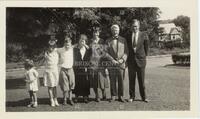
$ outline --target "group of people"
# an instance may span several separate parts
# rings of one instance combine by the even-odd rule
[[[59,85],[63,93],[63,105],[69,104],[74,106],[74,102],[77,103],[80,95],[85,103],[88,103],[88,99],[90,94],[90,88],[94,89],[95,95],[95,99],[98,103],[102,100],[107,100],[106,89],[110,87],[111,97],[110,102],[115,101],[118,95],[118,101],[123,102],[127,102],[124,98],[124,78],[126,74],[125,71],[128,65],[129,81],[129,89],[130,97],[129,102],[133,102],[135,99],[135,86],[136,74],[138,81],[140,94],[143,102],[149,102],[146,96],[145,87],[145,75],[146,57],[148,54],[148,37],[146,33],[139,30],[140,26],[140,22],[138,20],[134,19],[132,23],[131,30],[132,32],[128,35],[130,39],[126,39],[119,35],[120,29],[117,24],[112,25],[111,28],[112,37],[111,37],[106,40],[104,40],[99,37],[101,32],[100,26],[97,25],[93,27],[93,36],[90,41],[85,34],[79,35],[78,44],[72,45],[72,40],[69,36],[65,36],[64,44],[64,48],[57,48],[56,43],[57,40],[52,37],[47,44],[49,45],[48,50],[44,53],[45,59],[44,84],[48,89],[50,101],[50,106],[59,106],[57,99],[57,86]],[[30,95],[31,101],[28,107],[37,107],[37,97],[36,93],[38,90],[37,84],[38,74],[34,68],[33,61],[29,59],[30,60],[26,60],[25,65],[26,73],[25,73],[28,90]],[[76,94],[74,100],[72,100],[72,93]],[[100,90],[102,94],[102,99],[100,99]]]

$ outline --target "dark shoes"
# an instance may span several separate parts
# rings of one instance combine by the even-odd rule
[[[151,100],[146,99],[144,99],[142,100],[147,103]]]
[[[96,102],[100,102],[101,101],[100,98],[96,98]]]
[[[70,101],[69,99],[68,104],[72,106],[74,105],[74,102],[71,100]]]
[[[126,102],[124,98],[122,97],[118,97],[118,101],[124,103]],[[115,96],[112,96],[111,100],[110,101],[110,102],[114,102],[115,100]]]
[[[101,99],[104,101],[108,100],[107,99],[105,96]]]
[[[119,97],[118,100],[120,102],[125,103],[126,102],[124,98],[123,97]]]
[[[63,100],[63,105],[67,105],[67,100]]]
[[[83,99],[84,103],[88,103],[89,102],[87,97],[84,97],[84,101]]]
[[[72,100],[68,100],[67,102],[67,100],[63,100],[63,105],[67,105],[68,104],[72,106],[74,105],[74,102]]]
[[[114,102],[115,100],[115,96],[112,96],[109,102]]]

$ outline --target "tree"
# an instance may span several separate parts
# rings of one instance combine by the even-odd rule
[[[183,35],[183,40],[189,47],[190,45],[190,18],[187,16],[179,15],[181,16],[176,16],[178,17],[173,20],[173,21],[175,25],[181,27],[183,31],[182,33]]]
[[[116,24],[120,25],[120,33],[123,37],[127,37],[127,33],[130,32],[130,28],[132,19],[137,19],[141,21],[141,30],[148,32],[151,41],[155,40],[158,33],[158,29],[157,28],[158,24],[157,19],[160,13],[159,8],[7,8],[6,12],[7,18],[6,16],[7,21],[6,28],[7,26],[6,33],[6,38],[7,44],[18,44],[22,45],[21,48],[23,54],[22,56],[33,59],[37,60],[40,55],[44,50],[47,45],[49,37],[52,33],[55,33],[58,40],[58,46],[62,47],[64,41],[64,37],[67,33],[72,39],[73,43],[76,43],[78,38],[79,34],[83,33],[87,35],[89,39],[93,36],[91,31],[92,25],[96,23],[100,23],[102,28],[101,38],[106,39],[110,36],[110,27],[112,24]],[[6,53],[9,54],[15,54],[13,53],[7,53],[11,50],[7,50]],[[12,60],[8,60],[6,61],[12,62]],[[7,58],[11,58],[8,55]]]

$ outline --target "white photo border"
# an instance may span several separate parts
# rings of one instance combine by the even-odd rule
[[[139,118],[154,117],[195,117],[199,116],[199,85],[198,78],[199,80],[198,73],[198,33],[198,16],[197,12],[198,8],[197,0],[166,0],[168,1],[160,0],[120,0],[113,0],[116,2],[105,0],[98,1],[96,0],[89,0],[81,1],[83,0],[65,1],[48,1],[0,1],[0,13],[1,17],[0,22],[0,31],[1,29],[0,36],[1,37],[0,50],[1,56],[4,60],[0,62],[1,69],[0,71],[1,77],[4,77],[0,81],[0,88],[1,90],[0,95],[1,99],[0,104],[0,111],[1,117],[6,118],[14,118],[18,119],[29,118],[39,118],[43,117],[48,118],[87,118],[132,118],[141,117]],[[5,72],[6,67],[5,66],[6,62],[5,58],[6,56],[5,52],[6,50],[5,46],[6,42],[6,7],[161,7],[170,6],[169,8],[178,7],[184,8],[186,10],[190,10],[190,18],[191,22],[190,23],[191,29],[190,34],[191,32],[191,57],[190,80],[190,111],[97,111],[91,112],[87,111],[83,112],[28,112],[5,112],[5,104],[6,100],[5,99],[6,95],[5,86],[5,78],[6,70]]]

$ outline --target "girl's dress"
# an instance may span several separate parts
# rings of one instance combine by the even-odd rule
[[[45,55],[45,64],[44,79],[44,86],[50,87],[54,87],[58,85],[59,78],[58,67],[58,63],[59,57],[57,51],[57,49],[55,49],[55,50],[50,53],[51,52],[46,52]]]
[[[38,72],[33,68],[31,68],[31,69],[25,72],[26,81],[27,80],[33,81],[30,83],[26,83],[27,85],[27,90],[30,91],[38,91],[38,81],[37,83],[38,77]]]

